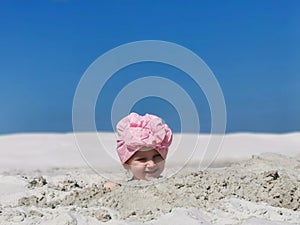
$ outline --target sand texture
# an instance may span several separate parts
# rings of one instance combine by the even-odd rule
[[[61,168],[23,172],[14,170],[5,171],[1,172],[0,187],[0,224],[87,224],[156,224],[300,224],[300,157],[293,157],[272,153],[257,155],[244,161],[234,163],[227,167],[211,168],[204,171],[199,171],[195,168],[187,168],[169,179],[149,185],[149,183],[131,181],[128,185],[124,184],[119,186],[112,190],[103,188],[104,179],[88,168]]]

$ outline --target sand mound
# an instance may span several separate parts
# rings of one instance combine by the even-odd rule
[[[219,224],[238,224],[242,222],[246,224],[255,224],[258,220],[262,225],[264,220],[277,221],[278,224],[299,224],[300,218],[300,160],[277,154],[262,154],[246,161],[234,164],[228,167],[208,169],[204,171],[193,171],[187,169],[165,181],[145,186],[140,186],[149,183],[139,182],[118,186],[111,191],[102,187],[104,179],[86,169],[53,170],[45,172],[31,172],[31,174],[14,173],[10,172],[2,175],[1,180],[6,180],[5,184],[18,191],[13,193],[8,190],[1,190],[0,203],[0,224],[124,224],[119,221],[145,222],[161,218],[160,222],[169,221],[167,216],[171,213],[184,213],[180,210],[185,208],[191,211],[185,211],[187,218],[201,224],[200,221]]]

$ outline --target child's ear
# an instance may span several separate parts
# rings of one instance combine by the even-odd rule
[[[129,170],[130,166],[126,163],[124,163],[123,166],[125,170]]]

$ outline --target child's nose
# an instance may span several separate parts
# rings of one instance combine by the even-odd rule
[[[148,160],[150,161],[147,161],[147,166],[149,167],[153,167],[155,164],[156,163],[152,160]]]

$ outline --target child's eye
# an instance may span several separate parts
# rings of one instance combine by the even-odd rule
[[[161,159],[161,155],[157,154],[159,155],[155,155],[153,158],[153,160],[160,160]]]
[[[142,162],[146,161],[146,158],[139,158],[136,160]]]

